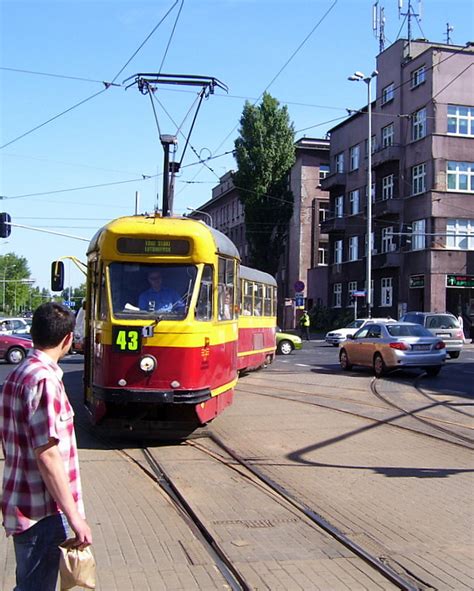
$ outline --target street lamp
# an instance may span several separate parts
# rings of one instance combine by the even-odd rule
[[[190,207],[185,208],[190,211],[200,213],[209,217],[210,223],[209,222],[210,227],[213,227],[213,220],[211,214],[209,214],[209,213],[199,209],[195,209]]]
[[[357,82],[361,81],[366,82],[368,98],[367,96],[368,105],[367,109],[368,117],[368,152],[367,189],[367,246],[366,269],[366,286],[367,308],[367,316],[371,319],[372,297],[371,287],[372,277],[372,245],[371,241],[372,229],[372,126],[371,87],[371,81],[379,74],[375,69],[370,76],[365,76],[361,71],[356,71],[353,75],[348,77],[348,80]]]

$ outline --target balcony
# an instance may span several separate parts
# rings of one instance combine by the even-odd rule
[[[397,198],[395,199],[377,200],[373,205],[373,215],[378,218],[383,217],[388,217],[397,216],[401,213],[403,206],[402,200]]]
[[[382,269],[387,268],[400,267],[401,263],[401,253],[397,252],[377,253],[374,249],[372,256],[372,269]]]
[[[341,217],[332,217],[328,218],[321,223],[321,233],[326,234],[332,232],[344,232],[346,228],[346,222],[345,218]]]
[[[392,161],[400,160],[401,154],[401,145],[392,145],[381,149],[373,153],[372,158],[372,165],[374,168],[379,166],[385,163]]]
[[[344,172],[337,172],[329,175],[325,178],[321,180],[321,189],[326,190],[335,189],[341,187],[345,187],[346,183],[346,178],[347,174]]]

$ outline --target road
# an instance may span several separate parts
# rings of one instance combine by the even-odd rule
[[[446,428],[472,432],[472,388],[474,347],[467,347],[458,360],[449,360],[438,377],[417,380],[438,401],[429,403],[412,384],[421,371],[397,372],[377,382],[381,394],[410,408],[407,417],[374,396],[372,372],[362,369],[342,373],[338,365],[338,350],[315,340],[289,356],[280,356],[265,370],[248,374],[239,380],[234,404],[211,424],[212,432],[237,454],[350,539],[414,584],[414,588],[471,590],[474,577],[472,562],[474,510],[472,496],[474,469],[471,450],[459,441],[447,439]],[[223,588],[212,564],[149,477],[149,470],[136,468],[143,463],[141,446],[97,440],[84,424],[80,387],[83,359],[78,355],[66,357],[61,365],[76,412],[81,463],[88,516],[94,532],[100,591],[197,590]],[[250,487],[251,477],[233,473],[234,465],[213,448],[211,457],[201,457],[201,450],[184,445],[158,445],[149,449],[157,461],[166,468],[194,511],[198,513],[249,582],[251,589],[330,589],[340,591],[392,588],[392,584],[383,584],[353,556],[303,522],[290,508],[263,498],[258,489]],[[11,540],[0,539],[1,588],[10,588],[14,573]],[[444,428],[442,432],[417,422],[415,415],[420,415]],[[12,368],[1,363],[0,380]]]

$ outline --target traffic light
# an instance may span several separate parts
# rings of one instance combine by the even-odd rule
[[[62,291],[64,287],[64,263],[61,261],[56,261],[52,263],[51,272],[51,290],[57,292]]]
[[[7,238],[10,236],[11,232],[11,216],[7,213],[4,212],[0,214],[0,237],[3,238]]]

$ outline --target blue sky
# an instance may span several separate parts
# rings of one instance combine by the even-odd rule
[[[379,44],[372,32],[372,0],[183,0],[110,0],[0,1],[1,62],[0,181],[1,209],[11,214],[13,222],[89,238],[109,219],[134,213],[135,191],[140,191],[140,210],[153,211],[158,193],[161,199],[163,155],[149,97],[141,95],[135,86],[126,90],[122,81],[138,72],[158,72],[175,23],[176,27],[161,72],[215,76],[229,87],[228,95],[220,90],[203,102],[190,142],[201,158],[215,157],[207,163],[211,170],[198,163],[198,158],[189,147],[176,185],[175,214],[208,201],[219,177],[235,165],[231,155],[219,156],[232,149],[245,99],[255,101],[265,89],[287,106],[298,137],[321,137],[351,109],[364,105],[366,88],[346,81],[355,70],[372,71]],[[0,242],[0,255],[10,251],[27,258],[36,286],[49,287],[50,261],[68,254],[84,260],[87,243],[15,227],[7,242]],[[414,36],[440,42],[446,40],[446,23],[453,25],[452,42],[460,46],[473,39],[474,7],[472,0],[423,0],[421,28],[413,21]],[[162,133],[173,134],[196,98],[196,90],[160,87],[155,104]],[[385,8],[387,45],[406,33],[397,11],[398,0],[380,0]],[[67,281],[75,287],[84,280],[80,272],[67,262]],[[168,11],[169,15],[120,74],[124,66]],[[86,102],[47,124],[41,125],[82,101]],[[120,85],[104,89],[102,82],[114,80]],[[179,137],[178,156],[186,143]],[[65,79],[63,75],[87,80]],[[13,71],[24,70],[41,74]]]

